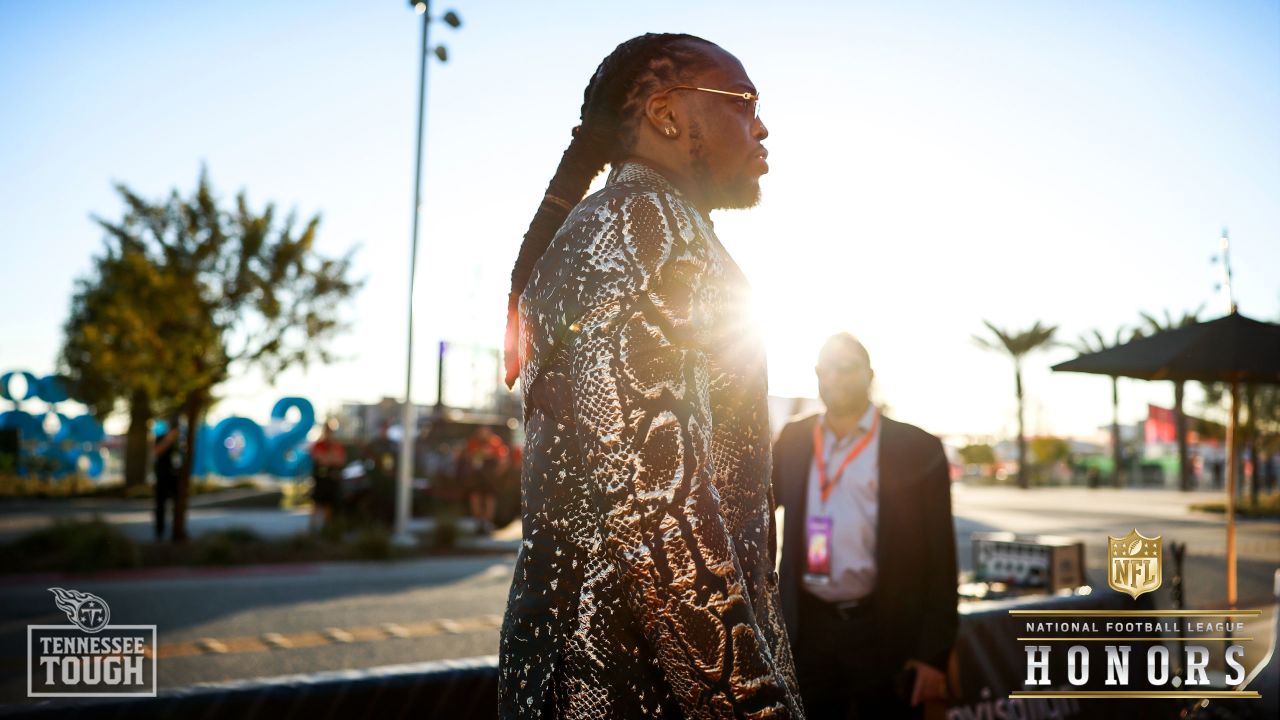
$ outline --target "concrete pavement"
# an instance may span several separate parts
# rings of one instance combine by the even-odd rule
[[[110,577],[59,578],[59,585],[99,594],[111,605],[113,623],[158,624],[160,647],[159,677],[162,688],[206,682],[495,654],[514,558],[509,556],[438,558],[382,563],[326,563],[290,566],[226,568]],[[1106,538],[1134,529],[1188,543],[1188,605],[1207,608],[1221,602],[1225,586],[1223,564],[1225,541],[1222,516],[1187,511],[1188,502],[1219,497],[1175,492],[1062,489],[1018,490],[956,486],[953,498],[960,567],[972,567],[970,532],[991,530],[1066,535],[1085,541],[1089,576],[1097,592],[1111,592],[1105,584]],[[31,578],[19,583],[0,575],[0,702],[22,699],[24,676],[25,625],[66,622],[53,603],[47,579]],[[1280,563],[1280,521],[1250,520],[1240,522],[1240,597],[1245,604],[1270,598],[1273,572]],[[243,523],[262,511],[221,511],[217,522]],[[495,541],[515,550],[519,537],[518,524],[503,530]],[[1160,607],[1170,607],[1168,580],[1155,597]]]

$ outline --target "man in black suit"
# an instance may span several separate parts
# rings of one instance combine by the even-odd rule
[[[957,633],[957,577],[948,465],[941,442],[921,429],[883,417],[868,396],[874,374],[867,351],[854,336],[843,333],[831,337],[821,350],[816,371],[826,412],[791,422],[782,430],[774,450],[773,479],[776,502],[784,508],[780,603],[795,657],[800,690],[809,719],[920,717],[924,701],[944,696],[947,661]]]

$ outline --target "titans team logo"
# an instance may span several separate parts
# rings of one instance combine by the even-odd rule
[[[1162,582],[1162,536],[1149,538],[1141,535],[1135,528],[1130,534],[1119,538],[1108,536],[1108,582],[1111,589],[1128,594],[1134,599],[1143,594],[1158,589]]]
[[[55,602],[58,608],[64,612],[73,624],[88,633],[97,633],[109,624],[110,616],[110,609],[106,602],[99,597],[90,593],[53,587],[48,590],[55,594]]]

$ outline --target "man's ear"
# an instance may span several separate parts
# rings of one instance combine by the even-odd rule
[[[676,115],[672,95],[668,93],[657,93],[650,96],[645,105],[645,117],[649,125],[659,134],[665,134],[667,128],[676,126]]]

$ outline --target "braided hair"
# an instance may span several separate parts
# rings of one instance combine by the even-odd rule
[[[712,46],[710,42],[692,35],[648,33],[625,41],[600,63],[585,89],[580,121],[525,235],[512,273],[505,341],[506,384],[511,388],[518,376],[521,361],[518,339],[518,302],[536,264],[573,208],[584,196],[591,182],[607,164],[618,164],[633,147],[645,103],[650,95],[661,87],[681,81],[681,77],[705,64],[706,56],[697,45]]]

